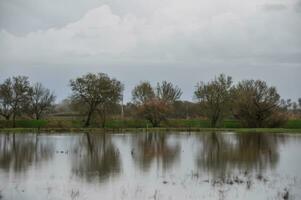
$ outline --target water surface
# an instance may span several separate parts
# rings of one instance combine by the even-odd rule
[[[176,200],[195,199],[283,199],[287,194],[290,199],[301,199],[301,136],[285,134],[246,134],[224,133],[159,133],[93,134],[88,133],[76,134],[67,134],[0,134],[0,199],[18,200],[61,199],[92,199],[127,199],[132,200],[139,199],[172,199]]]

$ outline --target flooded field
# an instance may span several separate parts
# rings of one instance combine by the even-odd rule
[[[15,200],[33,200],[48,199],[52,200],[81,199],[93,200],[100,199],[104,200],[119,199],[137,200],[148,199],[158,200],[209,199],[251,199],[301,199],[301,136],[284,134],[246,134],[224,133],[171,133],[95,134],[84,133],[80,134],[0,134],[0,199]]]

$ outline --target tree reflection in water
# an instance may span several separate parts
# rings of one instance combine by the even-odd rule
[[[246,134],[221,134],[213,133],[211,134],[200,135],[201,148],[197,157],[197,162],[199,169],[210,173],[214,176],[220,176],[231,175],[234,170],[242,170],[247,173],[248,172],[256,171],[258,174],[269,168],[274,168],[276,165],[279,159],[278,147],[280,142],[284,142],[284,137],[274,136],[276,135],[258,133]]]
[[[39,134],[28,134],[24,135],[20,134],[0,134],[0,168],[7,171],[12,170],[15,172],[25,172],[30,166],[39,164],[41,161],[45,161],[51,159],[54,153],[54,149],[53,145],[49,142],[45,141],[40,141],[41,137]]]
[[[77,152],[72,159],[72,171],[78,176],[85,179],[85,180],[90,181],[97,179],[101,182],[112,176],[116,175],[120,173],[121,164],[119,152],[115,146],[112,141],[112,135],[108,134],[95,134],[85,133],[79,140],[77,145],[75,145],[75,152]]]
[[[135,137],[133,137],[134,141],[134,147],[132,153],[134,160],[138,165],[142,169],[145,171],[149,171],[151,164],[155,161],[158,166],[162,167],[163,170],[166,170],[174,164],[179,158],[180,147],[178,143],[174,144],[170,144],[167,142],[170,135],[159,133],[148,133],[144,134],[140,134]]]

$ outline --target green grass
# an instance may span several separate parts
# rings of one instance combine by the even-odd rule
[[[41,128],[45,129],[54,130],[58,129],[63,130],[82,129],[84,123],[82,120],[70,119],[63,119],[35,120],[16,120],[16,128]],[[190,120],[182,119],[172,119],[165,122],[162,122],[160,128],[163,129],[193,130],[199,130],[197,129],[208,130],[216,130],[214,129],[210,129],[209,121],[205,120],[195,119],[188,119]],[[151,124],[145,120],[139,119],[134,119],[118,120],[109,120],[106,124],[106,129],[135,129],[152,128]],[[242,128],[239,122],[235,120],[225,120],[218,130],[233,130],[246,131],[250,130],[255,131],[262,129],[250,129]],[[292,129],[301,131],[301,120],[290,120],[280,129],[264,129],[265,131],[274,130],[287,130]],[[12,121],[0,120],[0,129],[8,128],[12,128]],[[91,126],[93,130],[93,128],[99,129],[101,127],[100,123],[93,122]]]
[[[210,128],[210,124],[208,120],[190,119],[189,120],[183,119],[172,119],[174,120],[169,120],[161,124],[161,127],[167,127],[184,128]],[[239,128],[241,127],[239,122],[234,120],[225,120],[221,126],[219,127],[222,128]]]
[[[16,122],[16,127],[29,128],[37,128],[44,127],[46,126],[48,122],[45,120],[19,120],[17,121]]]
[[[16,128],[38,128],[45,127],[48,123],[48,121],[46,120],[16,120]],[[13,127],[13,122],[11,121],[1,120],[0,123],[0,128],[4,128]]]
[[[106,129],[100,128],[43,128],[39,129],[31,128],[6,128],[0,129],[0,132],[5,133],[31,133],[35,132],[44,133],[81,133],[85,132],[96,133],[103,133],[107,132],[112,133],[131,133],[152,132],[163,132],[161,133],[170,132],[194,132],[205,133],[220,132],[224,132],[247,133],[276,133],[287,134],[285,133],[293,134],[291,133],[297,134],[301,134],[301,129],[295,129],[273,128],[260,128],[256,129],[250,128],[164,128],[121,128],[117,129],[107,128]]]

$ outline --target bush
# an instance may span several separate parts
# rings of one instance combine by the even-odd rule
[[[288,120],[284,126],[284,128],[300,129],[301,129],[301,119],[297,119],[299,120]]]
[[[47,125],[46,128],[79,128],[83,126],[83,123],[79,120],[74,120],[58,119],[53,119],[49,120]]]
[[[274,115],[273,115],[268,119],[267,123],[267,127],[270,128],[277,128],[282,127],[287,123],[288,119],[286,113],[276,112],[275,111]]]

